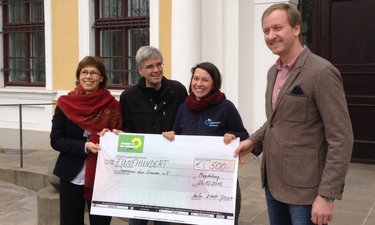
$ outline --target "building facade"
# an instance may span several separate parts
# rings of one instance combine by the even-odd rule
[[[298,0],[283,1],[279,0],[63,0],[2,0],[0,6],[2,30],[0,37],[1,50],[0,55],[0,129],[19,130],[20,112],[22,110],[22,129],[40,132],[48,136],[50,130],[54,107],[51,103],[55,103],[58,97],[75,88],[75,69],[80,59],[87,55],[99,55],[105,60],[107,69],[112,73],[110,90],[116,98],[127,86],[136,82],[136,69],[133,58],[138,47],[147,44],[160,48],[164,56],[166,77],[180,81],[188,87],[190,75],[190,68],[203,61],[210,61],[217,65],[222,73],[223,79],[222,92],[238,107],[246,127],[251,133],[265,122],[264,97],[267,70],[278,58],[270,52],[264,42],[261,27],[261,15],[269,5],[279,2],[287,2],[297,6]],[[120,49],[126,55],[118,58]]]

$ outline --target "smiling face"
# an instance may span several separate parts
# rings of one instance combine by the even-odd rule
[[[99,84],[103,81],[103,77],[101,75],[99,71],[96,67],[92,66],[86,66],[88,67],[83,67],[80,72],[79,81],[79,83],[83,90],[88,94],[92,93],[99,89]]]
[[[139,74],[145,78],[145,83],[146,87],[151,87],[155,89],[155,90],[159,90],[161,88],[161,84],[163,76],[163,64],[161,59],[157,57],[155,58],[149,58],[145,60],[142,62],[142,66],[139,67]]]
[[[213,87],[213,80],[210,74],[206,71],[200,68],[196,68],[193,75],[191,83],[191,90],[194,94],[195,95],[197,100],[199,101],[201,100],[208,95],[209,95]]]
[[[263,28],[265,42],[270,50],[275,54],[280,56],[282,58],[288,58],[292,57],[300,46],[299,36],[300,32],[300,26],[298,25],[292,27],[289,23],[286,11],[285,10],[277,9],[264,16],[262,22],[262,30]]]

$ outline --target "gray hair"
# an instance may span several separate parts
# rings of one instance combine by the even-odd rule
[[[139,48],[136,54],[136,62],[138,66],[138,67],[142,67],[144,61],[150,58],[159,58],[163,63],[163,57],[161,53],[157,48],[150,46],[143,46]]]

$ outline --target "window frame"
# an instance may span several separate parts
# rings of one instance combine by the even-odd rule
[[[44,6],[43,9],[43,13],[42,20],[36,21],[32,21],[31,16],[31,8],[32,0],[19,0],[20,2],[24,1],[24,13],[25,13],[23,22],[15,21],[17,22],[10,22],[9,17],[9,5],[11,0],[4,0],[1,2],[2,6],[2,11],[3,21],[2,25],[3,33],[3,56],[4,62],[3,66],[4,78],[4,86],[21,86],[46,87],[46,68],[45,47],[44,50],[43,56],[31,56],[33,47],[32,38],[33,33],[41,32],[43,39],[40,44],[45,45],[45,31],[44,10]],[[11,39],[9,35],[20,33],[25,34],[25,55],[21,58],[25,60],[25,67],[20,70],[25,71],[25,81],[10,81],[11,71],[16,69],[10,69],[10,50],[9,48]],[[43,80],[45,81],[39,82],[32,81],[32,72],[39,69],[33,69],[31,61],[36,58],[40,58],[44,59],[44,67],[41,72],[44,75]],[[40,0],[43,6],[45,0]]]
[[[148,11],[146,16],[129,16],[128,4],[135,0],[122,0],[121,10],[123,17],[107,18],[100,18],[100,5],[103,0],[95,0],[95,6],[94,4],[95,14],[95,18],[93,27],[95,35],[95,55],[101,57],[105,61],[106,59],[121,58],[121,64],[124,66],[118,70],[122,73],[122,84],[107,83],[108,88],[115,89],[126,89],[133,84],[129,84],[129,77],[132,72],[138,73],[137,68],[130,68],[131,66],[129,62],[131,60],[135,60],[135,54],[131,56],[131,46],[129,46],[129,35],[132,29],[148,29],[148,46],[150,42],[149,38],[150,32],[150,12],[149,8],[150,4],[149,0],[148,1]],[[122,54],[118,56],[112,56],[114,55],[108,57],[101,54],[102,48],[101,32],[108,30],[121,30],[121,43],[123,43],[121,50]],[[107,66],[107,74],[110,74],[112,72]]]

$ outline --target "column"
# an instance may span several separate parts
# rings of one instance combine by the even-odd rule
[[[202,17],[201,0],[174,0],[172,3],[172,38],[171,49],[172,55],[171,59],[172,67],[172,79],[178,80],[188,87],[191,75],[190,70],[192,66],[201,61],[202,50],[202,44],[201,40],[202,36],[202,24],[201,26]]]

